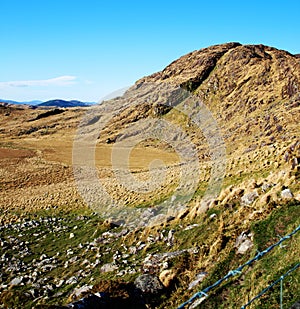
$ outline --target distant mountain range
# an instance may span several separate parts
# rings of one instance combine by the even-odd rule
[[[51,100],[41,103],[38,104],[38,106],[47,106],[64,107],[87,107],[87,106],[91,105],[91,103],[87,103],[76,100],[67,101],[58,99],[54,99],[56,100]]]
[[[0,102],[11,104],[20,104],[33,105],[37,105],[41,103],[43,103],[43,101],[36,100],[28,101],[21,102],[10,100],[8,100],[0,99]]]
[[[72,100],[68,101],[60,99],[56,99],[47,101],[45,102],[37,100],[20,102],[11,100],[4,100],[0,99],[0,102],[11,104],[23,104],[36,106],[53,107],[86,107],[97,103],[95,102],[83,102],[76,100]]]

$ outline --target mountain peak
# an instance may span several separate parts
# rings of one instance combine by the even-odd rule
[[[161,71],[139,80],[137,84],[148,82],[166,82],[180,86],[198,95],[207,104],[213,100],[221,101],[232,104],[237,104],[241,99],[245,102],[252,101],[253,103],[260,101],[269,103],[278,100],[290,100],[289,104],[295,104],[299,97],[300,65],[299,59],[297,55],[293,55],[286,51],[263,45],[242,45],[239,43],[227,43],[209,47],[194,51],[185,55],[174,61]]]

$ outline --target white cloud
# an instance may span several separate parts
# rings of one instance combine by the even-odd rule
[[[90,80],[86,80],[83,82],[87,85],[91,85],[95,83],[94,82]]]
[[[42,86],[63,86],[75,84],[76,82],[77,77],[75,76],[61,76],[59,77],[42,80],[34,80],[20,81],[16,81],[0,82],[0,88],[15,87],[21,87]]]

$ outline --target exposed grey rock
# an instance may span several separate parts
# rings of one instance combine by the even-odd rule
[[[248,235],[244,230],[237,238],[235,244],[235,248],[238,248],[237,253],[242,254],[246,253],[249,249],[253,247],[252,236],[253,236],[252,233],[248,233]]]
[[[189,290],[193,288],[201,282],[202,282],[207,275],[209,273],[205,272],[200,272],[202,273],[197,274],[195,280],[194,280],[189,284],[188,288]]]
[[[122,270],[115,275],[118,276],[122,277],[127,274],[127,271],[126,270]]]
[[[138,246],[137,250],[139,251],[143,249],[146,245],[145,243],[141,242]]]
[[[238,248],[244,240],[246,240],[248,237],[247,233],[243,231],[237,238],[235,243],[235,247]]]
[[[56,265],[50,264],[45,264],[47,265],[43,265],[41,268],[42,271],[44,272],[48,271],[48,272],[56,268]]]
[[[158,294],[164,288],[158,277],[148,274],[143,274],[136,278],[135,282],[134,283],[137,289],[141,290],[143,293],[152,294]]]
[[[218,214],[214,213],[210,215],[209,218],[212,219],[218,216],[216,215]]]
[[[259,195],[258,195],[257,191],[253,191],[253,192],[248,193],[242,196],[241,201],[242,203],[246,205],[250,205],[257,199]]]
[[[110,272],[118,269],[118,266],[113,263],[106,263],[108,264],[103,264],[105,265],[101,266],[101,272]]]
[[[77,283],[78,280],[77,279],[75,276],[70,277],[67,281],[66,279],[66,284],[73,284]]]
[[[130,248],[129,246],[129,250],[130,254],[136,254],[137,252],[137,248],[135,246],[131,246]]]
[[[65,282],[64,278],[63,280],[62,278],[56,285],[57,288],[61,287]]]
[[[73,250],[72,249],[68,249],[67,251],[67,255],[71,255],[74,254]]]
[[[12,286],[19,285],[21,284],[24,278],[23,276],[19,276],[21,277],[17,277],[12,280],[10,280],[12,281],[8,284]]]
[[[69,263],[73,263],[78,260],[78,256],[76,256],[72,257],[70,260],[69,258]]]
[[[286,188],[288,189],[285,189],[281,191],[281,197],[285,199],[292,199],[294,197],[290,189]]]
[[[114,237],[118,238],[124,236],[129,233],[129,230],[128,229],[124,229],[122,230],[118,233],[114,233]]]
[[[55,287],[56,289],[56,286],[55,285],[51,283],[52,284],[46,284],[44,287],[45,291],[48,293],[54,290]]]
[[[253,244],[251,240],[249,239],[245,239],[247,240],[244,240],[238,248],[238,249],[237,253],[241,254],[245,254],[247,251],[253,247]]]
[[[176,231],[172,230],[169,230],[167,238],[167,244],[168,246],[172,246],[174,242],[174,232]]]
[[[41,261],[47,258],[47,255],[46,254],[42,254],[40,257],[40,259]]]

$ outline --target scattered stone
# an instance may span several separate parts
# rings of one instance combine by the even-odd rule
[[[68,280],[67,279],[65,283],[68,285],[69,284],[74,284],[78,282],[77,278],[74,276],[70,277]]]
[[[245,254],[247,251],[253,247],[253,244],[251,240],[250,239],[246,239],[239,247],[237,253],[241,254]]]
[[[290,189],[286,188],[288,189],[285,189],[281,191],[281,197],[285,199],[292,199],[294,197]]]
[[[76,256],[72,257],[70,260],[69,258],[69,263],[73,263],[79,259],[77,258],[79,257]]]
[[[118,266],[113,263],[109,263],[105,264],[100,268],[101,272],[111,272],[118,269]]]
[[[174,242],[174,232],[176,231],[172,230],[169,230],[167,238],[167,244],[168,246],[172,246]]]
[[[118,233],[114,233],[113,237],[114,235],[114,237],[119,238],[126,235],[127,233],[128,235],[129,230],[128,229],[124,229],[122,230]]]
[[[74,233],[70,233],[69,239],[75,238],[73,237],[75,236]]]
[[[126,270],[122,270],[116,274],[116,276],[123,277],[125,274],[126,276],[127,271],[126,273]]]
[[[248,236],[246,232],[242,232],[237,238],[235,244],[235,246],[236,248],[240,246],[242,242],[248,238]]]
[[[264,192],[268,191],[269,188],[272,187],[272,184],[268,183],[264,183],[261,187],[262,191]]]
[[[253,236],[251,233],[247,234],[246,232],[242,232],[237,238],[235,243],[235,247],[238,248],[237,253],[240,254],[244,254],[250,249],[253,247],[252,236]]]
[[[192,289],[201,282],[202,282],[207,275],[209,273],[205,272],[200,272],[202,273],[197,274],[195,280],[194,280],[189,284],[188,289],[190,290]]]
[[[67,251],[67,255],[72,255],[74,252],[73,253],[72,249],[68,249]]]
[[[212,219],[218,216],[216,215],[218,214],[214,213],[210,215],[209,218]]]
[[[135,246],[131,246],[130,248],[129,246],[129,250],[130,254],[134,254],[133,255],[137,253],[137,248]]]
[[[62,278],[56,285],[57,288],[61,287],[65,282],[64,278],[63,280]]]
[[[47,258],[47,255],[46,254],[42,254],[40,257],[40,259],[41,261]]]
[[[139,251],[143,249],[146,245],[146,244],[142,242],[142,244],[141,242],[137,249]]]
[[[21,284],[24,278],[21,276],[19,277],[17,277],[12,280],[11,281],[9,284],[11,286],[16,286]]]
[[[259,196],[257,192],[258,191],[255,191],[248,193],[242,196],[241,201],[243,204],[247,205],[247,206],[252,204],[258,197]]]

